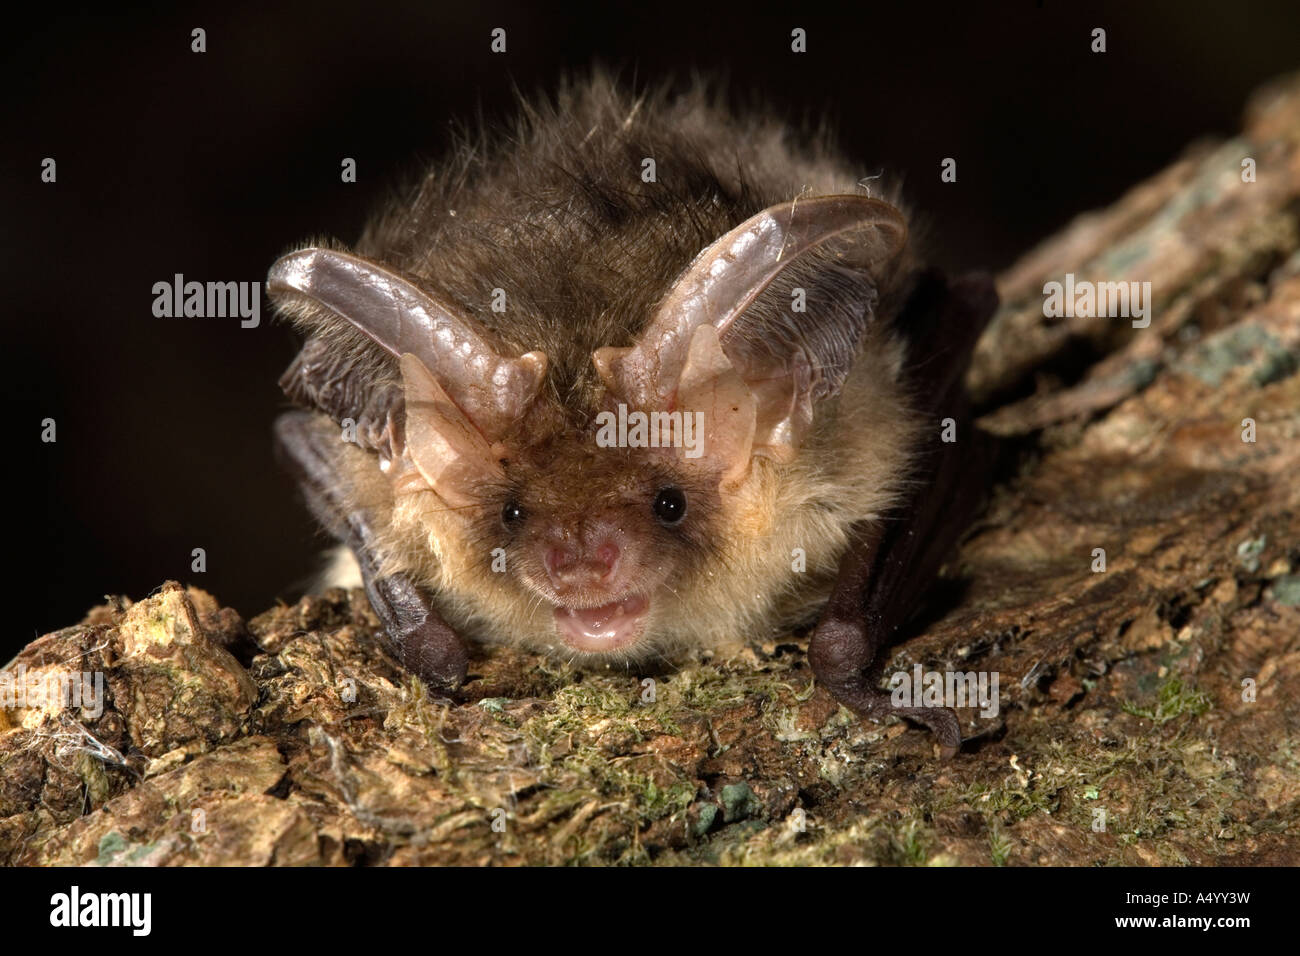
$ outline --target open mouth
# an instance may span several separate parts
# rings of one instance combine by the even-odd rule
[[[640,595],[632,595],[619,601],[595,607],[578,609],[560,606],[554,610],[557,631],[566,644],[576,650],[597,653],[610,651],[628,646],[639,638],[648,605],[647,599]]]

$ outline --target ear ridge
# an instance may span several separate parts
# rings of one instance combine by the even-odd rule
[[[516,358],[503,356],[479,325],[393,270],[365,258],[337,250],[311,247],[284,256],[271,266],[267,282],[268,294],[275,303],[286,306],[305,299],[343,318],[395,357],[411,353],[438,379],[450,397],[478,427],[495,439],[523,414],[539,392],[548,366],[545,354],[534,350]]]
[[[735,479],[734,446],[782,462],[791,461],[812,424],[816,401],[839,390],[878,300],[877,288],[895,265],[907,241],[907,224],[900,210],[887,202],[851,194],[798,199],[771,207],[738,225],[700,252],[662,300],[648,326],[632,346],[598,348],[591,357],[597,372],[609,392],[643,409],[688,408],[693,401],[720,414],[719,396],[726,395],[750,410],[750,420],[742,425],[735,418],[722,431],[728,476]],[[784,277],[821,291],[825,300],[813,304],[826,310],[818,319],[782,312],[746,329],[744,319]]]
[[[702,459],[720,472],[720,483],[725,488],[738,483],[748,471],[753,447],[757,408],[753,394],[723,350],[716,328],[703,324],[695,330],[675,396],[674,410],[680,409],[684,416],[703,412]]]
[[[474,490],[486,480],[503,480],[504,472],[499,461],[499,446],[493,446],[450,397],[418,357],[406,352],[400,359],[406,406],[405,423],[406,454],[430,487],[451,506],[467,505],[474,500]]]
[[[906,243],[907,225],[900,209],[884,201],[856,195],[831,195],[796,199],[767,208],[733,228],[701,251],[668,291],[639,340],[629,350],[599,350],[593,357],[602,378],[626,399],[645,406],[662,406],[670,401],[696,327],[708,323],[724,337],[731,325],[779,276],[808,253],[836,240],[846,240],[838,256],[849,267],[875,277],[892,267]]]

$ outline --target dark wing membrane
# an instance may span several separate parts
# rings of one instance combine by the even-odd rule
[[[405,411],[402,387],[396,382],[376,384],[374,372],[364,367],[356,352],[338,349],[330,339],[313,336],[308,339],[279,382],[283,391],[295,403],[319,410],[341,425],[350,419],[355,425],[357,445],[392,459],[400,455],[403,445]]]
[[[909,389],[932,427],[917,459],[911,496],[879,525],[857,528],[857,544],[846,557],[833,592],[810,642],[809,655],[816,675],[836,698],[861,714],[878,718],[892,714],[917,720],[934,730],[945,755],[950,756],[961,746],[960,727],[955,712],[945,708],[892,708],[890,696],[877,688],[888,655],[880,653],[900,637],[944,559],[981,505],[995,462],[995,448],[970,422],[963,380],[976,341],[997,307],[997,293],[989,276],[974,273],[949,282],[938,271],[920,275],[905,308],[894,322],[910,346],[906,374]],[[940,422],[947,416],[959,423],[958,441],[940,442]]]

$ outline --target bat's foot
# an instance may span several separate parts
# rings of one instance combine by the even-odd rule
[[[868,685],[864,679],[849,686],[832,686],[828,688],[836,698],[860,716],[877,720],[892,716],[908,719],[927,727],[933,734],[940,747],[941,759],[951,759],[959,750],[962,742],[959,722],[955,711],[946,707],[901,707],[895,705],[889,693]]]
[[[441,618],[417,587],[404,575],[400,573],[374,579],[366,589],[372,605],[383,622],[402,664],[429,684],[443,690],[455,690],[464,683],[468,669],[468,654],[463,641]]]
[[[468,668],[468,657],[465,647],[456,634],[439,629],[438,625],[426,625],[392,637],[404,666],[413,672],[429,685],[445,691],[455,690],[462,686],[466,679]]]
[[[873,673],[871,665],[876,653],[876,639],[880,632],[867,626],[860,614],[852,612],[851,596],[847,608],[833,599],[817,626],[809,645],[809,660],[819,681],[840,702],[861,716],[879,720],[892,715],[912,720],[930,729],[940,746],[942,759],[952,758],[961,747],[960,725],[955,711],[946,707],[896,707],[892,695],[878,688],[867,675]],[[852,595],[852,588],[843,588],[840,593]]]
[[[445,691],[462,686],[468,671],[468,653],[459,636],[447,625],[416,585],[403,573],[379,576],[380,563],[372,515],[355,507],[346,489],[346,479],[339,467],[337,429],[320,416],[305,412],[293,412],[280,416],[276,423],[277,446],[294,472],[316,517],[354,552],[369,601],[382,622],[400,661],[427,683]]]
[[[940,758],[946,760],[955,756],[961,745],[960,725],[956,713],[951,708],[927,707],[899,707],[894,705],[889,695],[883,692],[875,691],[866,696],[871,702],[867,708],[848,705],[861,715],[878,719],[891,715],[912,720],[925,726],[932,732],[940,747]]]

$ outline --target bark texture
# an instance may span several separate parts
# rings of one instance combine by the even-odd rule
[[[469,683],[453,701],[432,696],[382,650],[364,594],[336,591],[244,620],[203,591],[170,583],[145,600],[98,607],[80,624],[38,639],[0,673],[0,689],[61,672],[102,673],[107,701],[101,713],[38,698],[0,708],[0,860],[15,864],[859,863],[1064,864],[1300,863],[1300,233],[1300,80],[1291,77],[1256,95],[1238,138],[1199,146],[1105,210],[1084,215],[999,277],[1003,307],[981,343],[968,381],[986,429],[1002,439],[1005,465],[986,512],[951,559],[923,617],[886,670],[996,671],[1001,699],[996,716],[961,709],[966,746],[953,761],[939,762],[926,732],[901,723],[864,724],[813,684],[801,637],[660,674],[583,675],[521,653],[476,651]],[[1086,281],[1151,281],[1151,326],[1137,330],[1124,318],[1044,318],[1043,284],[1069,274]],[[1242,181],[1244,159],[1254,160],[1255,182]]]

